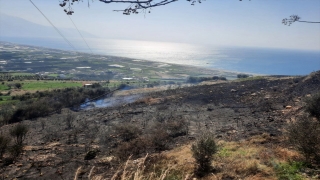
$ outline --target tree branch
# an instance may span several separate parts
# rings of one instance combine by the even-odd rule
[[[179,1],[177,0],[99,0],[99,1],[107,4],[116,3],[123,3],[128,4],[130,5],[126,8],[122,10],[113,10],[116,11],[123,11],[123,14],[127,15],[134,14],[139,14],[137,13],[142,12],[138,10],[140,10],[146,12],[146,10],[149,10],[154,7],[162,6],[175,2]],[[80,0],[61,0],[59,5],[64,8],[65,13],[68,15],[72,15],[74,12],[72,8],[72,7],[75,2],[79,2]],[[190,5],[195,5],[195,3],[200,3],[206,0],[186,0],[192,4]],[[89,2],[89,0],[88,0],[88,4]]]
[[[320,22],[307,21],[296,21],[298,22],[311,23],[320,23]]]
[[[320,23],[320,22],[310,21],[300,21],[301,18],[297,15],[291,15],[290,18],[286,18],[282,20],[282,24],[290,26],[292,23],[296,22],[311,23]]]

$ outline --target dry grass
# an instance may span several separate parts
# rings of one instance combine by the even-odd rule
[[[282,148],[278,147],[274,150],[275,154],[275,155],[278,161],[282,161],[283,162],[288,161],[288,157],[291,160],[299,160],[303,159],[303,156],[296,151],[291,150],[287,148]]]
[[[269,142],[271,137],[264,135],[255,136],[247,140],[239,142],[232,142],[220,141],[216,143],[219,145],[219,150],[214,159],[212,165],[216,171],[201,179],[207,180],[216,179],[218,180],[228,178],[248,180],[257,180],[264,179],[273,180],[278,179],[272,163],[288,162],[290,160],[300,160],[301,156],[295,151],[283,147],[270,144],[266,145],[265,142]],[[155,180],[178,179],[187,180],[195,178],[194,174],[195,162],[194,158],[192,157],[191,144],[188,144],[160,154],[147,156],[136,160],[128,160],[118,171],[113,178],[115,180]],[[101,175],[93,175],[91,179],[93,180],[104,179]]]
[[[149,173],[145,173],[146,171],[146,161],[148,157],[148,155],[145,156],[145,157],[138,160],[133,160],[135,161],[130,160],[131,157],[127,160],[123,168],[118,170],[111,179],[112,180],[164,180],[170,170],[170,168],[167,168],[162,171],[161,172],[160,174],[153,172]],[[134,166],[136,167],[131,167]]]
[[[164,153],[165,156],[169,159],[171,164],[167,164],[171,166],[171,167],[174,166],[179,169],[184,171],[185,172],[191,172],[194,170],[194,166],[195,160],[192,156],[191,148],[191,144],[183,146],[182,146],[170,151]]]
[[[213,163],[214,167],[216,167],[217,171],[214,179],[221,179],[226,176],[229,177],[245,179],[277,179],[275,171],[272,162],[286,162],[290,160],[298,160],[302,157],[296,152],[283,147],[270,144],[264,145],[266,143],[271,141],[272,139],[269,135],[263,134],[264,135],[255,136],[245,141],[239,142],[225,142],[223,141],[219,142],[220,150],[217,155]]]

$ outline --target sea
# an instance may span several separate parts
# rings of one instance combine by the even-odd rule
[[[234,47],[205,45],[181,43],[161,42],[126,40],[103,39],[93,38],[86,39],[87,44],[81,39],[68,39],[75,48],[71,48],[65,41],[54,38],[53,39],[47,38],[10,38],[9,42],[39,46],[58,49],[84,52],[97,54],[126,57],[136,59],[178,64],[195,66],[223,70],[255,74],[272,75],[306,75],[312,72],[320,70],[320,50],[314,51],[307,50],[285,49],[259,48],[249,47]]]

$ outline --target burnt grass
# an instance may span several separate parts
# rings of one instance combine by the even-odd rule
[[[61,113],[34,120],[26,120],[22,122],[30,128],[26,138],[24,151],[16,161],[9,165],[5,165],[4,159],[0,163],[1,168],[0,173],[3,178],[14,179],[73,179],[78,168],[82,167],[79,173],[79,179],[87,179],[91,169],[93,174],[109,179],[113,176],[123,161],[133,154],[132,159],[141,157],[148,153],[158,153],[193,141],[201,132],[210,131],[214,133],[217,140],[222,139],[228,141],[238,141],[256,135],[266,133],[273,137],[279,137],[283,135],[283,130],[287,123],[292,118],[303,111],[304,100],[306,96],[320,91],[320,70],[304,77],[266,77],[247,79],[237,81],[216,83],[211,85],[200,85],[144,94],[136,102],[128,104],[124,103],[113,107],[84,110],[75,112],[64,108]],[[1,126],[1,134],[7,133],[15,124]],[[269,144],[282,143],[279,141],[274,141]]]

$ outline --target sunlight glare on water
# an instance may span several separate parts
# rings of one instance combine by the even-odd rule
[[[316,51],[285,49],[260,48],[252,47],[227,47],[203,45],[180,43],[156,42],[128,40],[115,40],[93,38],[91,39],[86,39],[93,52],[97,54],[125,57],[167,63],[171,63],[184,65],[188,65],[232,71],[261,74],[278,75],[306,75],[314,71],[320,70],[320,50]],[[16,43],[28,44],[45,47],[70,50],[70,47],[66,46],[66,42],[52,39],[19,38]],[[72,39],[73,44],[76,44],[77,51],[90,53],[88,47],[84,44],[82,39]]]
[[[180,43],[157,42],[145,41],[116,40],[94,40],[94,51],[98,53],[126,57],[155,61],[169,63],[203,66],[203,63],[212,63],[222,57],[218,50],[210,49],[210,51],[202,46]]]
[[[118,40],[92,39],[91,42],[95,53],[139,59],[168,63],[172,63],[184,65],[200,66],[202,67],[226,70],[251,73],[277,75],[305,75],[320,69],[320,51],[312,51],[298,50],[282,49],[260,48],[236,47],[219,47],[191,44],[179,43],[157,42],[126,40]]]

